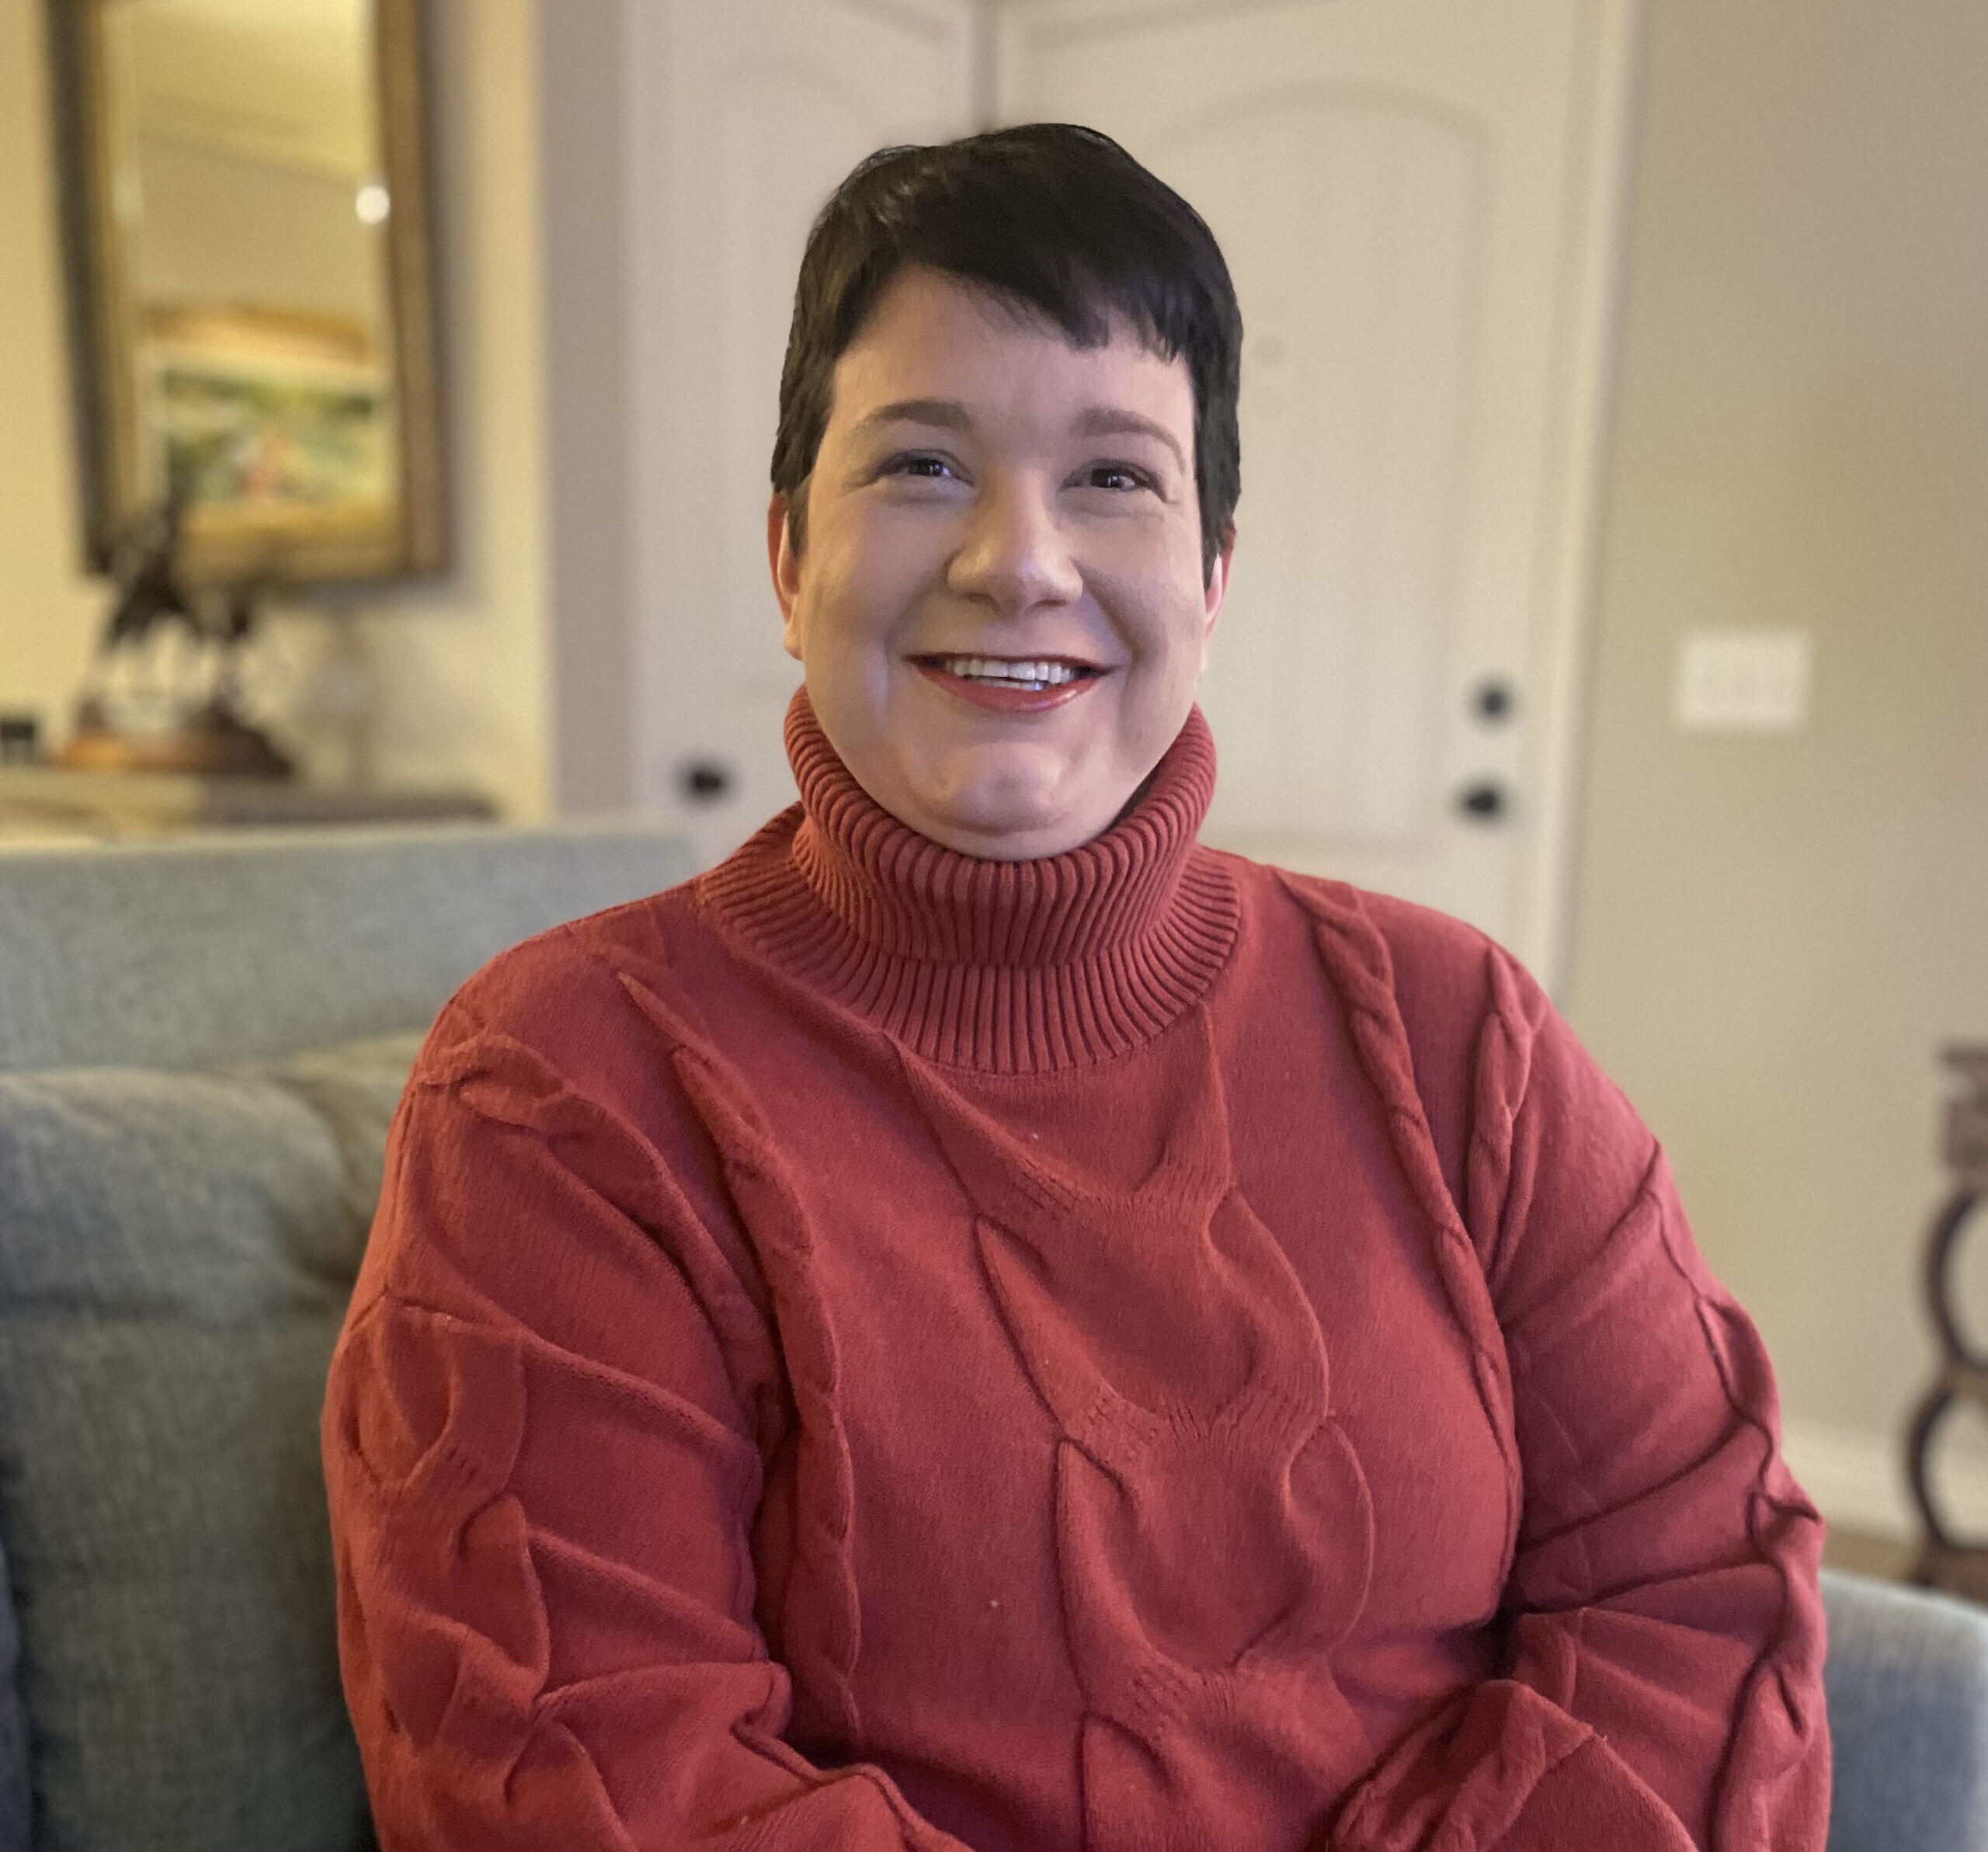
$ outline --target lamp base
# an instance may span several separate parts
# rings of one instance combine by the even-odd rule
[[[56,764],[69,770],[130,773],[198,773],[289,779],[295,769],[260,730],[246,724],[223,704],[214,704],[195,713],[176,729],[125,732],[107,724],[99,704],[86,699],[79,707],[75,729],[56,757]]]

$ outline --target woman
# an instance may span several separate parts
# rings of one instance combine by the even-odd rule
[[[806,672],[787,728],[801,802],[700,880],[516,947],[474,978],[440,1016],[411,1081],[325,1413],[346,1680],[385,1847],[1455,1850],[1820,1848],[1827,1811],[1816,1517],[1778,1461],[1771,1374],[1751,1326],[1701,1266],[1655,1144],[1517,964],[1474,932],[1424,910],[1199,848],[1215,756],[1194,700],[1232,550],[1239,314],[1219,252],[1192,210],[1101,136],[1045,125],[877,157],[844,183],[810,238],[783,381],[768,544],[789,648]]]

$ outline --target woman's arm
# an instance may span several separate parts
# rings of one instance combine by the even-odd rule
[[[1492,954],[1489,1011],[1475,1053],[1461,1194],[1468,1231],[1491,1289],[1507,1360],[1524,1491],[1523,1521],[1506,1593],[1504,1675],[1469,1693],[1392,1752],[1340,1816],[1333,1852],[1552,1852],[1592,1846],[1621,1852],[1820,1852],[1827,1830],[1828,1746],[1822,1685],[1823,1620],[1816,1582],[1822,1526],[1780,1459],[1772,1374],[1757,1333],[1700,1260],[1655,1142],[1529,979],[1501,954]]]
[[[762,1488],[761,1438],[779,1395],[777,1354],[733,1262],[634,1127],[513,1042],[483,1034],[424,1058],[397,1122],[367,1268],[332,1367],[323,1435],[339,1576],[342,1665],[384,1849],[593,1852],[708,1843],[714,1847],[939,1852],[958,1843],[919,1821],[877,1769],[815,1770],[784,1743],[792,1687],[755,1625],[751,1527]]]

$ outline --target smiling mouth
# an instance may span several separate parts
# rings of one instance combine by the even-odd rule
[[[1096,677],[1104,672],[1095,665],[1063,658],[1005,658],[976,655],[926,655],[911,658],[917,665],[981,686],[1031,693],[1047,692]]]

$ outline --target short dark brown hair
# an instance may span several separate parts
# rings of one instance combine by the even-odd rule
[[[1185,360],[1194,394],[1194,465],[1205,577],[1231,540],[1240,485],[1238,415],[1242,319],[1228,269],[1211,231],[1194,209],[1103,134],[1071,124],[1037,123],[976,135],[939,145],[886,148],[861,163],[839,187],[813,224],[801,267],[781,381],[771,484],[786,502],[789,533],[798,551],[805,543],[805,493],[829,417],[832,371],[894,276],[908,264],[928,266],[961,278],[1052,323],[1076,347],[1103,346],[1121,321],[1161,358]]]

